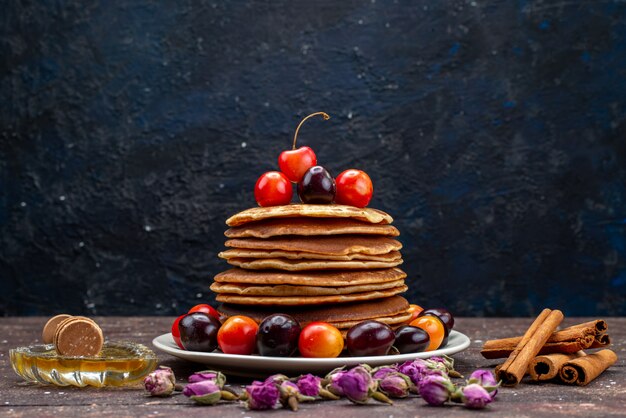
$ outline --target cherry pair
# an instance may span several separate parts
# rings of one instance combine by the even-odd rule
[[[306,146],[296,149],[297,136],[300,128],[307,119],[320,114],[326,121],[331,117],[323,112],[316,112],[304,118],[295,130],[292,150],[283,151],[278,158],[278,163],[281,171],[272,171],[264,173],[257,181],[255,187],[255,199],[260,206],[268,206],[285,205],[291,202],[293,191],[292,182],[297,183],[297,192],[300,199],[303,203],[322,204],[336,203],[361,207],[367,206],[373,194],[373,186],[371,180],[367,174],[361,170],[351,169],[342,172],[335,180],[326,169],[318,165],[316,156],[313,150]]]

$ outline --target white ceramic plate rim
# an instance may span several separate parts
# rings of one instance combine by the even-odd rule
[[[161,335],[153,339],[152,343],[158,349],[171,355],[188,360],[203,362],[210,360],[218,365],[221,360],[229,363],[238,361],[244,363],[272,363],[279,362],[287,366],[309,366],[340,367],[347,364],[357,364],[361,363],[372,364],[389,364],[402,362],[419,358],[427,358],[435,356],[454,354],[464,350],[470,345],[470,339],[465,335],[453,329],[450,333],[448,345],[441,349],[425,352],[402,354],[398,355],[324,358],[284,357],[269,357],[254,355],[248,355],[226,354],[218,352],[202,352],[182,350],[176,346],[171,333]],[[450,343],[457,340],[456,344],[450,346]]]

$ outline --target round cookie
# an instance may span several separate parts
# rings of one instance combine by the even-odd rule
[[[78,316],[67,318],[58,325],[54,338],[54,343],[57,354],[74,357],[96,356],[101,350],[104,342],[102,331],[98,325],[92,320],[85,317]]]
[[[57,328],[60,323],[66,319],[71,317],[71,315],[65,314],[59,314],[49,319],[44,326],[42,333],[42,340],[44,344],[50,344],[53,342],[55,333]]]

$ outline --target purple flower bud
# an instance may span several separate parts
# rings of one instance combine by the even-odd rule
[[[377,383],[372,378],[368,370],[361,366],[357,366],[349,371],[342,374],[339,378],[337,382],[343,393],[349,400],[355,403],[364,403],[368,401],[377,387]]]
[[[159,368],[147,375],[144,379],[145,390],[149,392],[151,396],[170,396],[175,389],[175,377],[171,368],[163,366],[160,366]]]
[[[280,391],[273,382],[263,382],[255,381],[245,389],[248,396],[246,403],[247,408],[254,410],[261,410],[274,409],[280,405]]]
[[[208,370],[204,371],[197,372],[193,374],[188,377],[188,383],[196,383],[207,380],[213,381],[215,383],[221,388],[223,387],[226,382],[226,378],[225,375],[217,371]]]
[[[342,369],[344,368],[339,368],[330,372],[326,377],[327,382],[326,389],[332,393],[338,396],[344,396],[343,390],[339,384],[339,381],[342,375],[348,372]]]
[[[388,366],[382,366],[372,370],[372,376],[373,378],[378,380],[382,379],[389,374],[398,372],[396,371],[398,370],[394,367]]]
[[[286,375],[282,374],[274,374],[265,379],[265,382],[271,382],[279,385],[283,382],[289,380],[289,379]]]
[[[430,368],[428,363],[424,360],[420,359],[417,359],[412,361],[408,361],[397,367],[399,372],[406,375],[410,378],[414,385],[418,386],[420,381],[426,376],[431,375],[440,375],[442,374],[440,370]]]
[[[396,398],[404,398],[408,396],[411,388],[412,383],[408,376],[397,372],[391,372],[386,375],[383,379],[379,380],[379,388],[382,392],[391,397]]]
[[[428,404],[436,406],[442,405],[444,403],[449,399],[452,392],[454,392],[454,386],[449,379],[443,376],[434,374],[436,375],[427,375],[423,377],[418,386],[420,395]]]
[[[495,398],[499,384],[496,380],[494,374],[489,370],[482,369],[478,369],[471,374],[468,381],[471,384],[478,384],[482,386],[490,395],[492,399]]]
[[[221,388],[212,380],[204,380],[186,385],[183,391],[183,395],[187,396],[198,403],[206,405],[215,405],[221,398]]]
[[[465,386],[462,390],[464,403],[466,407],[473,409],[482,409],[493,400],[491,396],[483,387],[476,383]]]
[[[296,383],[300,391],[303,395],[316,397],[318,396],[321,388],[321,378],[318,377],[311,374],[307,374],[299,378]]]
[[[298,386],[294,383],[290,381],[283,381],[280,385],[279,390],[281,391],[281,395],[286,396],[297,396],[300,392],[300,390]]]

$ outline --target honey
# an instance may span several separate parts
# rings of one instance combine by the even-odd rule
[[[62,386],[70,386],[116,387],[136,384],[155,368],[158,360],[154,352],[140,344],[122,341],[123,342],[106,342],[99,355],[90,357],[71,357],[58,355],[52,344],[27,346],[10,350],[10,356],[11,364],[15,372],[27,381]]]

